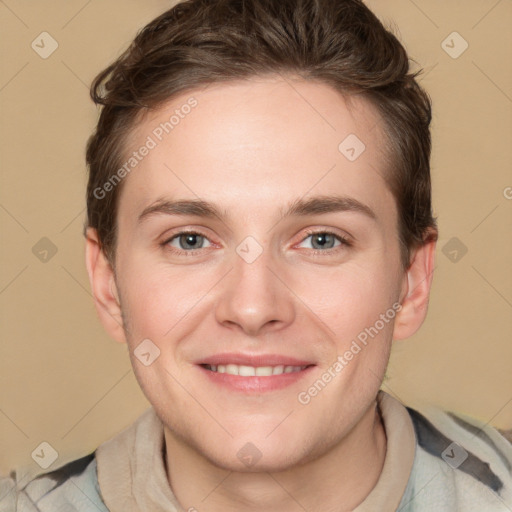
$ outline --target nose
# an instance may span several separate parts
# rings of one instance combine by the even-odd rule
[[[283,282],[282,272],[278,271],[277,266],[268,249],[264,249],[262,253],[253,261],[247,260],[235,253],[233,259],[233,268],[222,282],[222,286],[219,292],[215,313],[217,321],[226,327],[237,329],[250,336],[256,336],[282,329],[294,321],[296,311],[293,300],[294,296]]]

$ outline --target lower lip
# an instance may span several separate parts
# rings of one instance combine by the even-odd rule
[[[309,366],[301,371],[268,376],[263,376],[245,377],[237,375],[233,375],[226,373],[220,373],[209,370],[201,366],[198,366],[211,382],[232,390],[248,393],[257,393],[274,391],[282,389],[295,383],[302,379],[306,376],[310,374],[315,366]]]

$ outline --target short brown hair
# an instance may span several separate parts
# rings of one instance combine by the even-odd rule
[[[407,269],[411,249],[437,238],[437,226],[432,214],[430,170],[431,138],[430,134],[431,100],[415,79],[420,72],[410,73],[407,53],[399,41],[360,0],[187,0],[176,5],[143,28],[126,51],[96,77],[91,87],[91,98],[103,108],[95,132],[88,141],[86,156],[89,172],[87,192],[87,225],[96,229],[103,250],[110,261],[114,262],[116,239],[116,214],[122,183],[100,198],[96,192],[119,170],[128,137],[140,116],[150,109],[155,109],[176,95],[212,83],[283,73],[291,74],[307,80],[324,82],[348,97],[356,94],[367,99],[375,106],[382,117],[392,163],[385,177],[397,203],[402,262]]]

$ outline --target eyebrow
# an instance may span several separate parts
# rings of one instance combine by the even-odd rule
[[[341,212],[354,212],[362,214],[373,220],[376,220],[376,215],[370,207],[354,198],[348,197],[327,195],[329,196],[318,196],[307,199],[300,198],[290,203],[286,209],[280,209],[282,218],[293,216],[305,217],[305,216]],[[194,216],[206,218],[211,218],[216,217],[221,219],[230,217],[227,210],[221,210],[212,203],[200,199],[188,200],[181,200],[173,201],[160,199],[144,209],[138,218],[138,222],[140,223],[153,216],[159,214],[189,216]]]

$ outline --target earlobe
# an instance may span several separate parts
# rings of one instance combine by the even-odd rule
[[[101,322],[110,336],[120,343],[125,343],[126,339],[125,334],[118,291],[112,266],[105,255],[102,249],[98,238],[97,231],[93,228],[87,228],[86,233],[86,265],[96,309]]]
[[[398,340],[407,338],[413,335],[420,327],[424,321],[427,313],[430,292],[433,276],[436,242],[430,241],[414,250],[410,267],[405,273],[401,296],[401,302],[402,308],[396,317],[394,326],[393,339]]]

